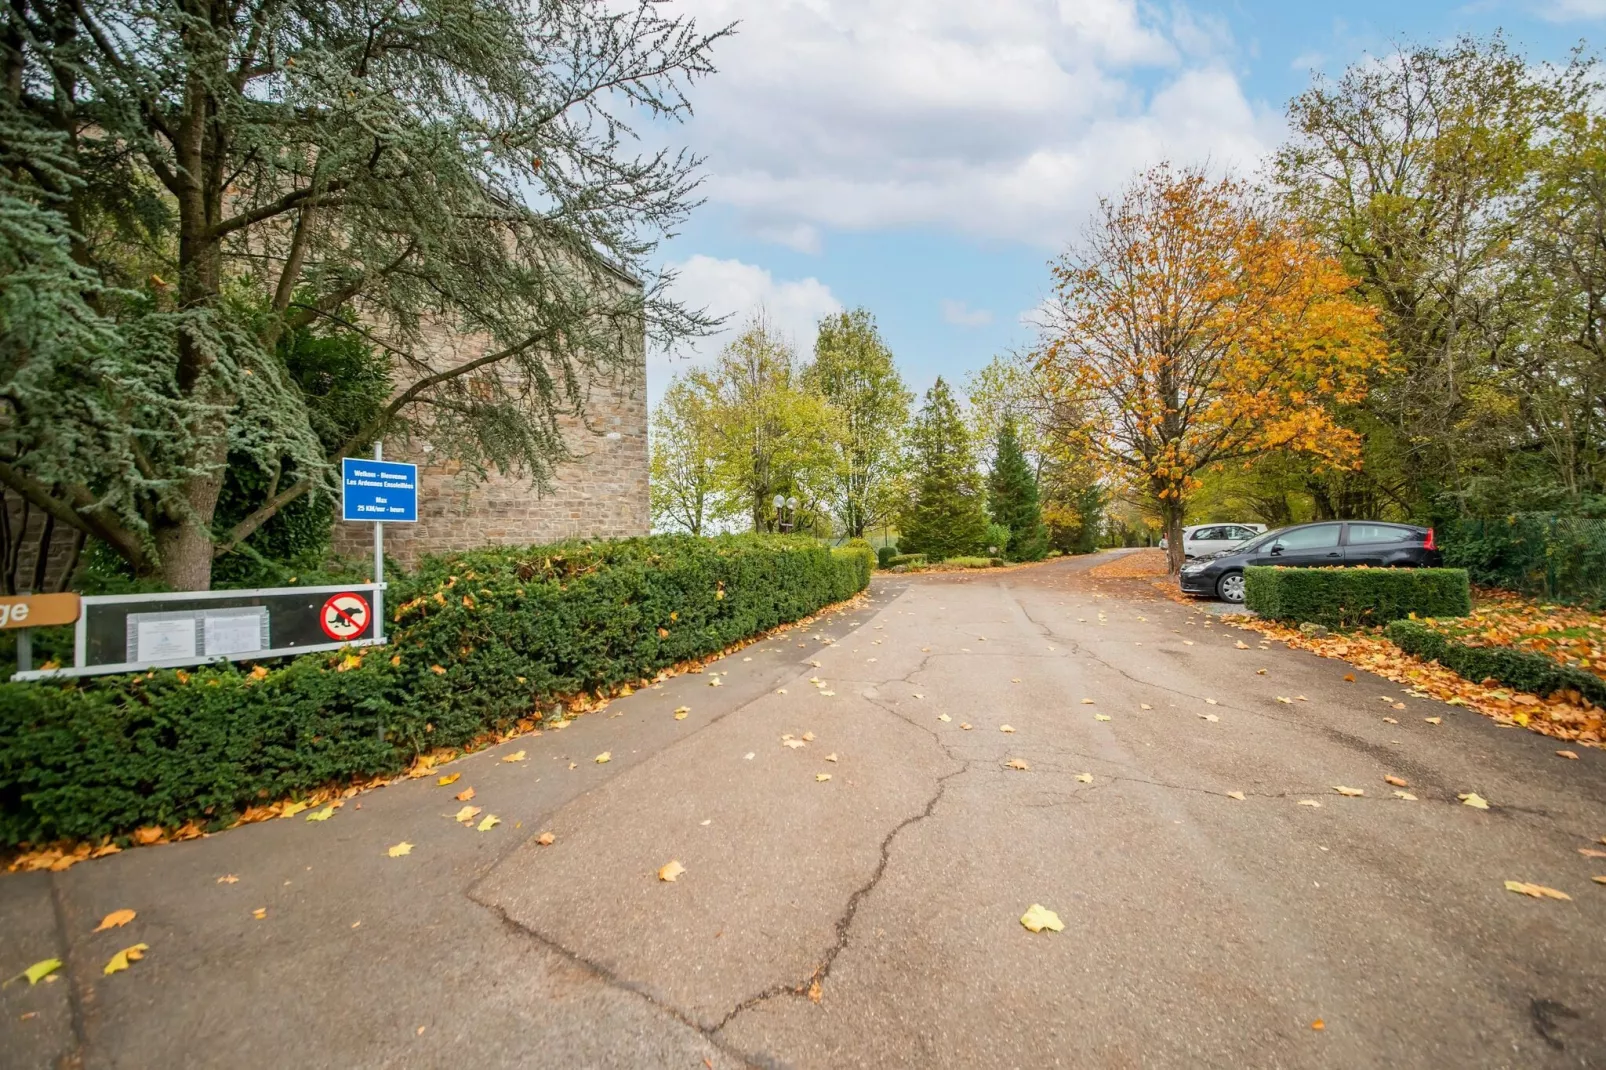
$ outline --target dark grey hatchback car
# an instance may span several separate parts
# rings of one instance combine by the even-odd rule
[[[1237,604],[1244,600],[1243,569],[1250,565],[1314,566],[1433,567],[1442,563],[1432,528],[1384,522],[1315,522],[1274,530],[1232,548],[1185,564],[1179,578],[1182,593],[1213,597]]]

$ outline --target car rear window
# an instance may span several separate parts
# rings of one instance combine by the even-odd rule
[[[1349,527],[1348,541],[1350,545],[1387,543],[1409,541],[1413,534],[1410,529],[1391,525],[1375,524],[1359,524],[1351,523]]]

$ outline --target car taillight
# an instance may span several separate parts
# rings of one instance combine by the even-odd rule
[[[1424,550],[1436,550],[1435,535],[1434,529],[1430,527],[1426,533],[1424,545]]]

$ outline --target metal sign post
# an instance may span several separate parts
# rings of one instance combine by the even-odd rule
[[[383,442],[375,442],[373,461],[350,458],[342,460],[342,519],[349,521],[372,521],[374,529],[374,579],[372,625],[376,642],[383,642],[384,582],[383,529],[385,523],[416,523],[418,500],[417,465],[383,461]],[[337,617],[336,624],[349,624],[350,618],[337,607],[333,607]],[[382,718],[378,726],[379,739],[384,740],[385,726]]]

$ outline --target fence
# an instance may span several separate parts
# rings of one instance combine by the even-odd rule
[[[1545,513],[1517,513],[1505,517],[1460,519],[1441,524],[1436,533],[1447,566],[1466,568],[1475,583],[1515,590],[1533,596],[1596,607],[1606,605],[1606,520]]]

